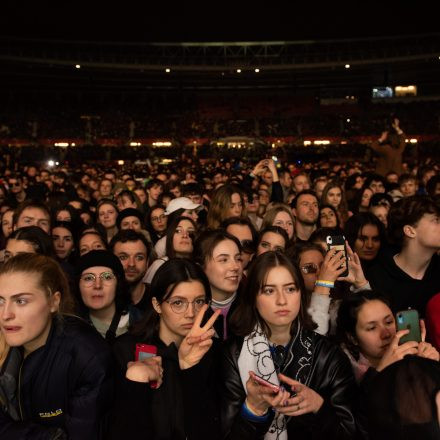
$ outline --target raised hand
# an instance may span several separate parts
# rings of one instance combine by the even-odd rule
[[[216,310],[213,315],[204,326],[201,326],[203,317],[209,306],[206,303],[199,311],[195,319],[193,326],[180,345],[178,352],[180,369],[185,369],[190,368],[197,364],[203,357],[212,345],[212,338],[215,333],[212,327],[215,321],[220,314],[220,310]]]
[[[368,282],[365,277],[364,273],[362,269],[361,263],[358,255],[352,250],[347,241],[346,240],[346,245],[348,260],[348,264],[349,272],[346,277],[339,277],[338,280],[348,282],[352,284],[357,288],[364,286]]]
[[[417,354],[418,356],[438,361],[440,360],[440,355],[436,348],[431,345],[431,344],[426,342],[425,340],[426,336],[426,327],[424,321],[425,320],[420,320],[421,336],[422,341],[420,342],[418,346],[418,350]]]
[[[400,338],[409,333],[409,330],[401,330],[397,332],[383,356],[377,367],[377,371],[381,371],[388,366],[402,359],[407,355],[418,355],[418,350],[419,342],[413,341],[409,341],[399,345]]]
[[[279,379],[290,386],[293,395],[274,408],[279,412],[287,416],[298,416],[309,413],[317,413],[325,401],[317,392],[305,385],[282,374],[279,374]]]

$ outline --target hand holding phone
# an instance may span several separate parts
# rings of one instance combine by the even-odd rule
[[[418,311],[414,309],[409,309],[407,310],[399,311],[396,315],[396,327],[398,331],[403,330],[408,330],[409,333],[401,337],[399,341],[399,346],[409,341],[422,342],[422,336]]]
[[[337,276],[344,277],[348,276],[348,267],[347,263],[348,259],[347,251],[345,241],[345,237],[342,235],[330,235],[326,237],[326,240],[328,251],[339,251],[343,252],[343,257],[344,259],[342,263],[338,268],[339,269],[344,268],[344,271]]]
[[[254,381],[263,386],[268,388],[268,389],[274,393],[278,393],[280,390],[280,386],[272,383],[266,380],[260,376],[251,371],[249,374]]]
[[[151,345],[138,343],[136,344],[135,359],[137,361],[142,361],[149,358],[154,357],[157,355],[157,347],[153,345]],[[150,386],[152,389],[156,389],[158,385],[156,381],[151,381]]]

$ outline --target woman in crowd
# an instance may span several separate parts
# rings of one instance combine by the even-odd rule
[[[107,236],[107,243],[111,242],[111,238],[117,233],[116,219],[117,221],[118,210],[116,204],[112,200],[108,199],[101,199],[97,206],[97,212],[98,222],[104,226],[106,230]]]
[[[371,199],[374,193],[369,187],[364,187],[357,191],[352,201],[350,208],[353,213],[366,212],[369,210],[370,204]]]
[[[144,317],[129,333],[117,339],[114,346],[114,351],[123,376],[118,383],[115,405],[109,433],[109,439],[133,438],[145,433],[150,439],[173,440],[202,440],[219,438],[219,431],[217,411],[217,395],[218,377],[215,373],[216,362],[215,350],[211,347],[214,332],[211,328],[219,313],[215,313],[203,326],[202,321],[211,297],[210,285],[202,269],[191,261],[182,259],[171,259],[161,266],[153,279],[151,287],[152,297]],[[157,349],[157,355],[144,362],[135,362],[135,355],[138,344],[153,346]]]
[[[241,252],[241,245],[238,239],[232,235],[221,230],[216,230],[212,231],[206,231],[199,236],[195,243],[193,256],[196,262],[202,266],[208,278],[212,293],[211,309],[216,310],[221,309],[221,317],[216,321],[215,328],[217,335],[222,339],[226,340],[230,334],[229,323],[230,316],[236,305],[236,301],[239,295],[238,291],[242,277],[243,272]]]
[[[268,226],[260,231],[257,247],[256,257],[266,252],[271,251],[284,251],[289,241],[288,235],[284,229],[278,226]]]
[[[336,210],[338,215],[340,225],[343,226],[348,219],[351,213],[349,212],[344,190],[341,184],[335,181],[330,181],[326,186],[323,191],[321,201],[321,205],[329,205],[333,206]]]
[[[167,222],[168,218],[165,214],[165,206],[161,205],[156,205],[148,212],[146,217],[147,229],[150,235],[153,245],[162,237],[165,235],[167,227]]]
[[[330,228],[340,228],[340,223],[338,213],[336,209],[333,205],[322,205],[319,210],[318,225],[319,228],[325,227]]]
[[[227,185],[224,185],[216,189],[213,195],[207,217],[207,228],[213,230],[218,229],[223,221],[231,217],[246,217],[246,212],[243,193],[241,189],[237,186],[232,184]]]
[[[128,330],[129,325],[137,321],[140,317],[140,312],[132,305],[125,282],[124,270],[120,261],[113,253],[105,250],[92,250],[81,257],[76,265],[77,273],[77,285],[76,298],[80,315],[94,326],[97,330],[108,342],[113,343],[115,338]]]
[[[110,350],[93,329],[81,320],[65,313],[69,313],[73,310],[66,278],[59,266],[53,259],[43,255],[23,254],[12,258],[0,268],[0,327],[6,342],[10,348],[0,374],[0,393],[3,397],[0,412],[0,438],[5,440],[26,439],[49,439],[78,438],[94,440],[100,438],[101,424],[105,417],[112,399],[113,382]],[[17,391],[14,385],[20,383]]]
[[[71,260],[72,254],[77,248],[74,229],[69,221],[56,221],[53,225],[51,234],[53,241],[56,254],[59,261],[67,263]]]
[[[344,229],[344,234],[350,246],[359,257],[364,271],[375,263],[380,250],[386,243],[385,229],[383,223],[373,214],[367,212],[357,214],[351,217],[347,222]]]
[[[269,226],[277,226],[282,228],[286,231],[289,240],[286,246],[287,248],[293,246],[294,242],[294,230],[295,220],[292,214],[291,210],[288,206],[283,204],[280,204],[272,208],[267,211],[263,218],[262,229],[263,229]]]
[[[422,324],[422,342],[409,341],[399,345],[400,338],[409,332],[405,329],[396,333],[396,323],[387,299],[374,291],[366,290],[349,296],[343,300],[339,308],[337,320],[337,333],[342,345],[352,364],[356,379],[359,383],[369,369],[380,371],[407,355],[415,355],[439,361],[439,354],[433,346],[425,341],[425,333],[424,324]]]
[[[232,317],[231,327],[236,336],[226,345],[222,368],[222,422],[225,438],[232,439],[282,438],[308,439],[351,438],[356,430],[351,406],[356,394],[356,386],[349,362],[340,349],[313,331],[313,324],[306,310],[306,300],[303,281],[297,269],[283,253],[267,252],[256,259],[248,275],[254,282],[248,284]],[[277,392],[266,386],[258,383],[255,376],[259,376],[277,386],[283,385]]]
[[[48,256],[53,258],[57,258],[51,237],[40,228],[37,226],[28,226],[17,229],[10,235],[6,244],[4,260],[6,261],[18,254],[25,253],[36,253]]]
[[[13,218],[14,210],[7,208],[0,216],[1,223],[0,240],[0,263],[4,261],[4,258],[6,242],[8,238],[12,232],[13,228]]]
[[[79,255],[82,256],[88,252],[92,250],[107,250],[107,244],[103,236],[97,231],[92,230],[88,230],[83,232],[78,241]]]
[[[155,260],[148,269],[143,280],[146,284],[150,284],[158,268],[166,261],[172,258],[191,258],[193,251],[193,243],[195,235],[197,231],[197,225],[192,219],[188,217],[181,216],[174,219],[167,229],[166,238],[166,255]]]

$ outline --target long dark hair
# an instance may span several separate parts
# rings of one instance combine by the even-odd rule
[[[299,270],[284,253],[269,251],[257,257],[252,264],[248,274],[248,279],[253,281],[248,282],[239,299],[238,305],[231,317],[230,321],[231,331],[239,336],[245,337],[253,332],[258,323],[265,333],[270,338],[271,332],[268,326],[257,310],[256,301],[258,295],[267,278],[268,272],[275,267],[285,267],[290,273],[301,294],[301,304],[299,313],[297,318],[303,327],[311,329],[315,327],[311,318],[307,311],[307,300],[304,283]],[[292,324],[291,331],[296,327]]]
[[[194,227],[196,233],[197,229],[197,225],[191,218],[184,216],[179,216],[172,221],[172,223],[168,226],[166,234],[166,255],[170,258],[177,258],[176,252],[174,248],[173,241],[176,230],[179,225],[180,221],[186,220],[190,222]],[[190,234],[190,238],[194,246],[194,238],[193,234]]]
[[[208,278],[200,266],[187,259],[176,258],[169,260],[160,266],[153,278],[149,291],[150,293],[150,299],[147,303],[145,313],[143,319],[134,325],[130,330],[132,334],[140,337],[144,340],[150,340],[159,335],[160,316],[153,307],[151,299],[155,298],[160,305],[171,296],[175,288],[182,282],[197,281],[201,282],[204,288],[207,301],[211,301],[211,290]]]

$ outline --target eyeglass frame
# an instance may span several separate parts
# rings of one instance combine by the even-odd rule
[[[153,217],[150,218],[151,222],[158,222],[159,220],[163,221],[165,220],[167,216],[165,214],[161,214],[161,215]]]
[[[111,283],[109,282],[117,279],[117,277],[115,273],[111,271],[103,271],[105,272],[101,272],[98,276],[91,272],[87,272],[83,274],[81,274],[80,279],[86,286],[90,286],[94,284],[96,282],[97,278],[98,277],[99,277],[102,282],[102,283],[107,285]],[[94,277],[92,281],[87,281],[83,279],[83,275],[84,277],[86,275],[91,275]],[[114,277],[109,280],[104,280],[103,277],[104,274],[110,274]]]
[[[202,299],[202,298],[198,298],[192,301],[188,301],[187,299],[183,298],[174,298],[181,301],[186,305],[183,311],[177,312],[175,311],[171,302],[174,299],[172,298],[162,301],[168,303],[172,311],[177,314],[181,314],[186,313],[187,309],[188,311],[189,304],[194,304],[193,307],[194,307],[194,311],[197,312],[206,304],[211,305],[211,300],[206,299],[208,298],[203,298],[204,304],[199,308],[196,308],[195,303],[198,299]]]

